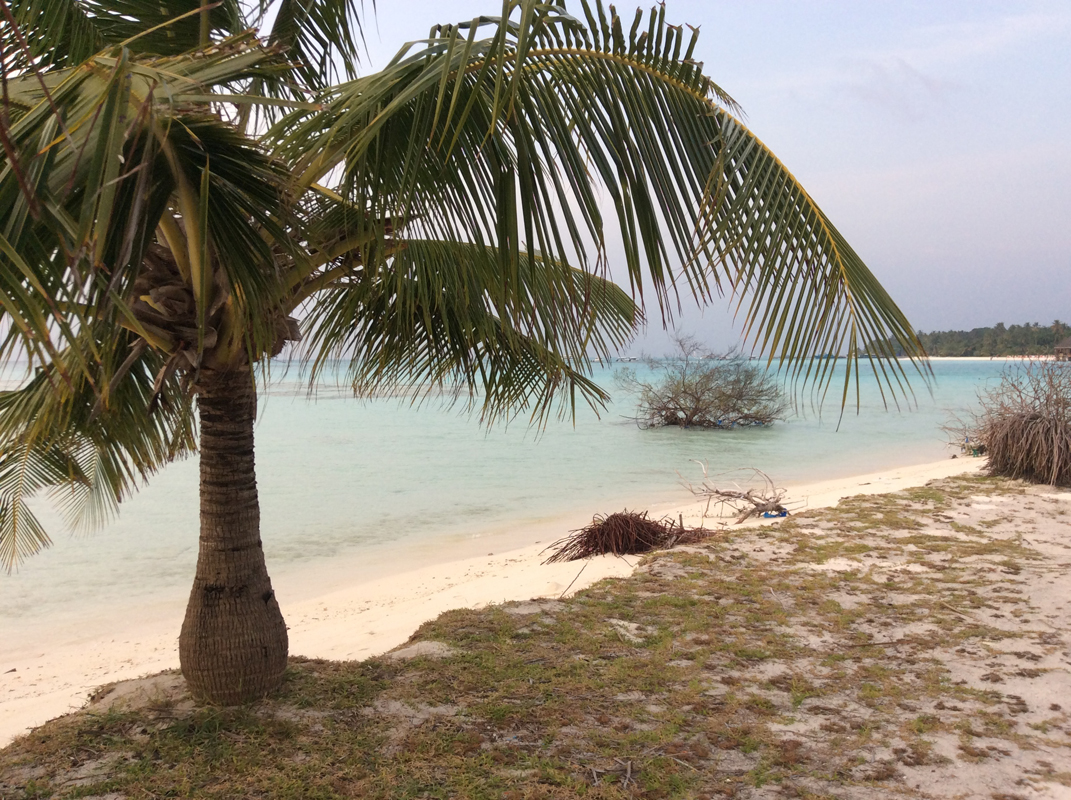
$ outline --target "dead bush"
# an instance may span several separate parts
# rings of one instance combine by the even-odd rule
[[[676,354],[663,360],[645,359],[644,363],[656,376],[650,380],[642,378],[635,369],[618,370],[615,379],[618,386],[638,397],[636,422],[643,429],[673,426],[688,428],[721,429],[769,425],[785,416],[788,406],[775,376],[767,372],[764,365],[748,360],[736,352],[713,354],[691,337],[675,335]]]
[[[966,421],[949,427],[968,449],[983,453],[988,457],[987,470],[989,474],[1053,485],[1071,485],[1071,363],[1051,361],[1032,361],[1013,366],[1005,370],[998,385],[979,393],[980,411],[970,415]]]

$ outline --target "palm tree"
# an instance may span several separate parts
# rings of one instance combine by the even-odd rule
[[[780,161],[740,122],[734,102],[692,60],[697,35],[666,24],[661,7],[626,24],[600,1],[583,2],[583,20],[568,15],[562,1],[505,0],[501,15],[433,29],[426,40],[408,45],[382,70],[359,77],[353,0],[280,0],[269,28],[267,6],[95,0],[0,0],[3,94],[0,122],[0,363],[29,362],[27,381],[0,397],[0,559],[9,567],[49,542],[25,499],[48,491],[74,525],[97,523],[163,464],[197,450],[200,460],[200,546],[196,575],[180,637],[181,665],[193,694],[218,703],[242,703],[278,687],[286,662],[287,636],[261,551],[253,446],[257,369],[292,341],[314,384],[324,367],[341,359],[358,394],[401,385],[416,393],[446,386],[478,407],[486,419],[528,408],[535,419],[607,398],[588,376],[589,359],[605,357],[628,340],[641,318],[646,284],[666,321],[688,294],[701,304],[729,292],[756,344],[805,383],[829,388],[831,362],[807,357],[837,351],[850,356],[841,405],[858,373],[859,342],[886,343],[866,354],[879,381],[896,395],[907,387],[895,350],[922,355],[912,328],[867,268]],[[630,292],[610,283],[606,269],[607,215],[617,220]]]

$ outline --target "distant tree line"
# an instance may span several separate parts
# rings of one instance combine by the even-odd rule
[[[983,327],[965,331],[936,331],[927,333],[918,330],[917,334],[929,356],[940,357],[1042,355],[1052,355],[1056,344],[1071,335],[1071,326],[1056,319],[1052,324],[1043,326],[1036,322],[1006,326],[1001,322],[992,327]]]

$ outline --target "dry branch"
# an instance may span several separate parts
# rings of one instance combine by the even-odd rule
[[[712,505],[721,512],[727,508],[736,514],[735,524],[740,524],[750,518],[763,515],[778,516],[787,516],[790,512],[783,502],[787,490],[776,486],[766,473],[754,468],[747,470],[750,474],[750,482],[755,483],[759,479],[759,485],[744,489],[738,482],[733,482],[735,488],[729,489],[719,488],[712,483],[705,463],[696,461],[702,467],[704,479],[698,487],[684,480],[685,487],[695,496],[707,501],[703,515],[704,520],[710,513]],[[730,473],[722,473],[718,478]]]

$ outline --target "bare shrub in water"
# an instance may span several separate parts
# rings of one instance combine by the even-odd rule
[[[982,446],[988,458],[987,470],[989,474],[1055,485],[1071,485],[1071,364],[1052,361],[1036,361],[1005,370],[997,387],[986,390],[979,395],[981,410],[972,416],[957,432]]]
[[[658,376],[653,380],[642,380],[634,369],[620,369],[615,376],[616,385],[639,396],[636,421],[641,428],[674,426],[716,429],[769,425],[783,417],[788,406],[778,383],[765,369],[733,352],[717,355],[707,350],[691,336],[674,336],[675,356],[664,360],[646,359],[645,363]]]

